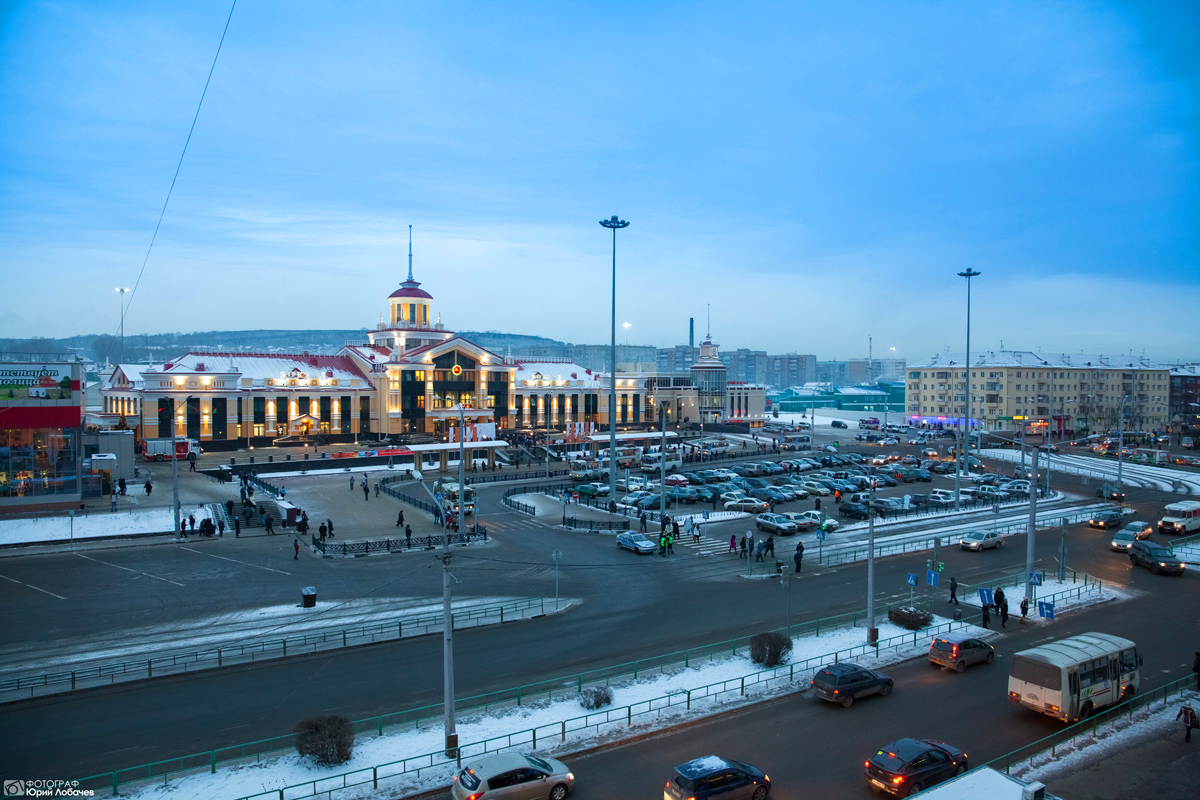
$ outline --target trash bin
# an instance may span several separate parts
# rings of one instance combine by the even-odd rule
[[[960,609],[956,608],[953,613],[953,620],[961,620],[963,613]]]
[[[785,563],[777,560],[775,562],[775,570],[777,575],[782,575],[782,573],[784,564]]]
[[[302,608],[313,608],[316,606],[317,596],[315,587],[311,586],[302,588]]]

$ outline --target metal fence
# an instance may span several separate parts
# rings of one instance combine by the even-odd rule
[[[563,526],[570,529],[578,530],[601,531],[628,531],[631,523],[627,520],[604,520],[580,519],[573,517],[563,517]]]
[[[514,495],[530,493],[525,487],[506,490],[502,496],[501,501],[504,506],[525,514],[532,516],[536,516],[536,507],[510,499]]]
[[[21,697],[74,690],[83,686],[100,685],[219,667],[242,662],[284,657],[339,647],[418,635],[435,628],[441,630],[443,616],[440,611],[426,614],[400,616],[365,625],[300,634],[274,639],[232,644],[190,652],[17,677],[0,681],[0,693],[20,691]],[[525,611],[536,608],[544,615],[548,602],[553,611],[555,601],[541,598],[529,598],[506,603],[475,606],[452,612],[454,628],[471,627],[486,618],[496,618],[500,622],[522,616]]]
[[[380,540],[367,540],[355,542],[335,542],[323,540],[315,533],[311,534],[312,546],[324,555],[354,556],[375,553],[387,553],[409,549],[432,549],[449,545],[465,546],[474,542],[485,542],[487,538],[486,527],[474,524],[468,532],[418,537],[387,538]]]
[[[380,487],[381,491],[396,499],[422,510],[431,513],[437,512],[436,506],[432,503],[409,495],[392,486],[391,484],[407,480],[401,476],[391,476],[380,480]]]

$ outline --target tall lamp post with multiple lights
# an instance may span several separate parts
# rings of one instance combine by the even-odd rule
[[[132,291],[128,288],[115,287],[115,291],[119,294],[120,308],[120,326],[119,330],[120,342],[120,353],[118,357],[118,363],[124,360],[124,324],[125,302],[125,295]]]
[[[967,304],[965,372],[966,406],[965,423],[967,434],[967,449],[970,450],[970,425],[972,401],[972,392],[970,368],[970,320],[971,298],[971,279],[982,273],[969,268],[964,271],[956,274],[967,279]],[[955,493],[955,509],[960,508],[960,491],[962,471],[962,440],[957,443],[956,452]]]
[[[616,420],[616,394],[615,390],[616,370],[616,325],[615,321],[616,273],[615,249],[616,245],[616,231],[631,224],[614,215],[608,220],[603,220],[598,223],[612,230],[612,296],[611,319],[610,387],[609,410],[609,475],[610,497],[616,497]]]

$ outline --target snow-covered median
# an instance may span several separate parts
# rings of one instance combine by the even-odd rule
[[[123,509],[116,512],[90,510],[87,515],[75,515],[73,526],[70,516],[0,520],[0,546],[76,540],[119,537],[174,532],[174,518],[172,508],[166,507],[131,511]],[[181,515],[185,522],[189,514],[196,516],[197,528],[201,520],[210,516],[207,506],[182,506]]]
[[[613,706],[596,712],[584,713],[576,695],[460,717],[457,728],[465,760],[480,754],[508,748],[557,753],[660,728],[806,688],[814,672],[829,662],[851,660],[877,669],[926,653],[932,633],[955,629],[985,638],[998,633],[936,617],[930,631],[913,633],[885,621],[878,626],[881,646],[878,652],[866,645],[866,628],[854,627],[814,636],[796,637],[789,664],[764,671],[744,654],[725,656],[643,678],[613,683]],[[184,797],[204,797],[213,800],[259,796],[297,798],[320,796],[347,800],[376,796],[384,788],[390,796],[420,791],[448,784],[457,765],[442,755],[443,735],[439,717],[428,728],[403,730],[358,740],[351,762],[325,769],[291,752],[256,763],[227,767],[137,789],[128,795],[143,800]]]

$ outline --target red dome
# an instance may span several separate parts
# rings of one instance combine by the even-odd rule
[[[411,297],[416,298],[433,299],[430,294],[418,288],[401,288],[389,295],[389,299],[394,298]]]

